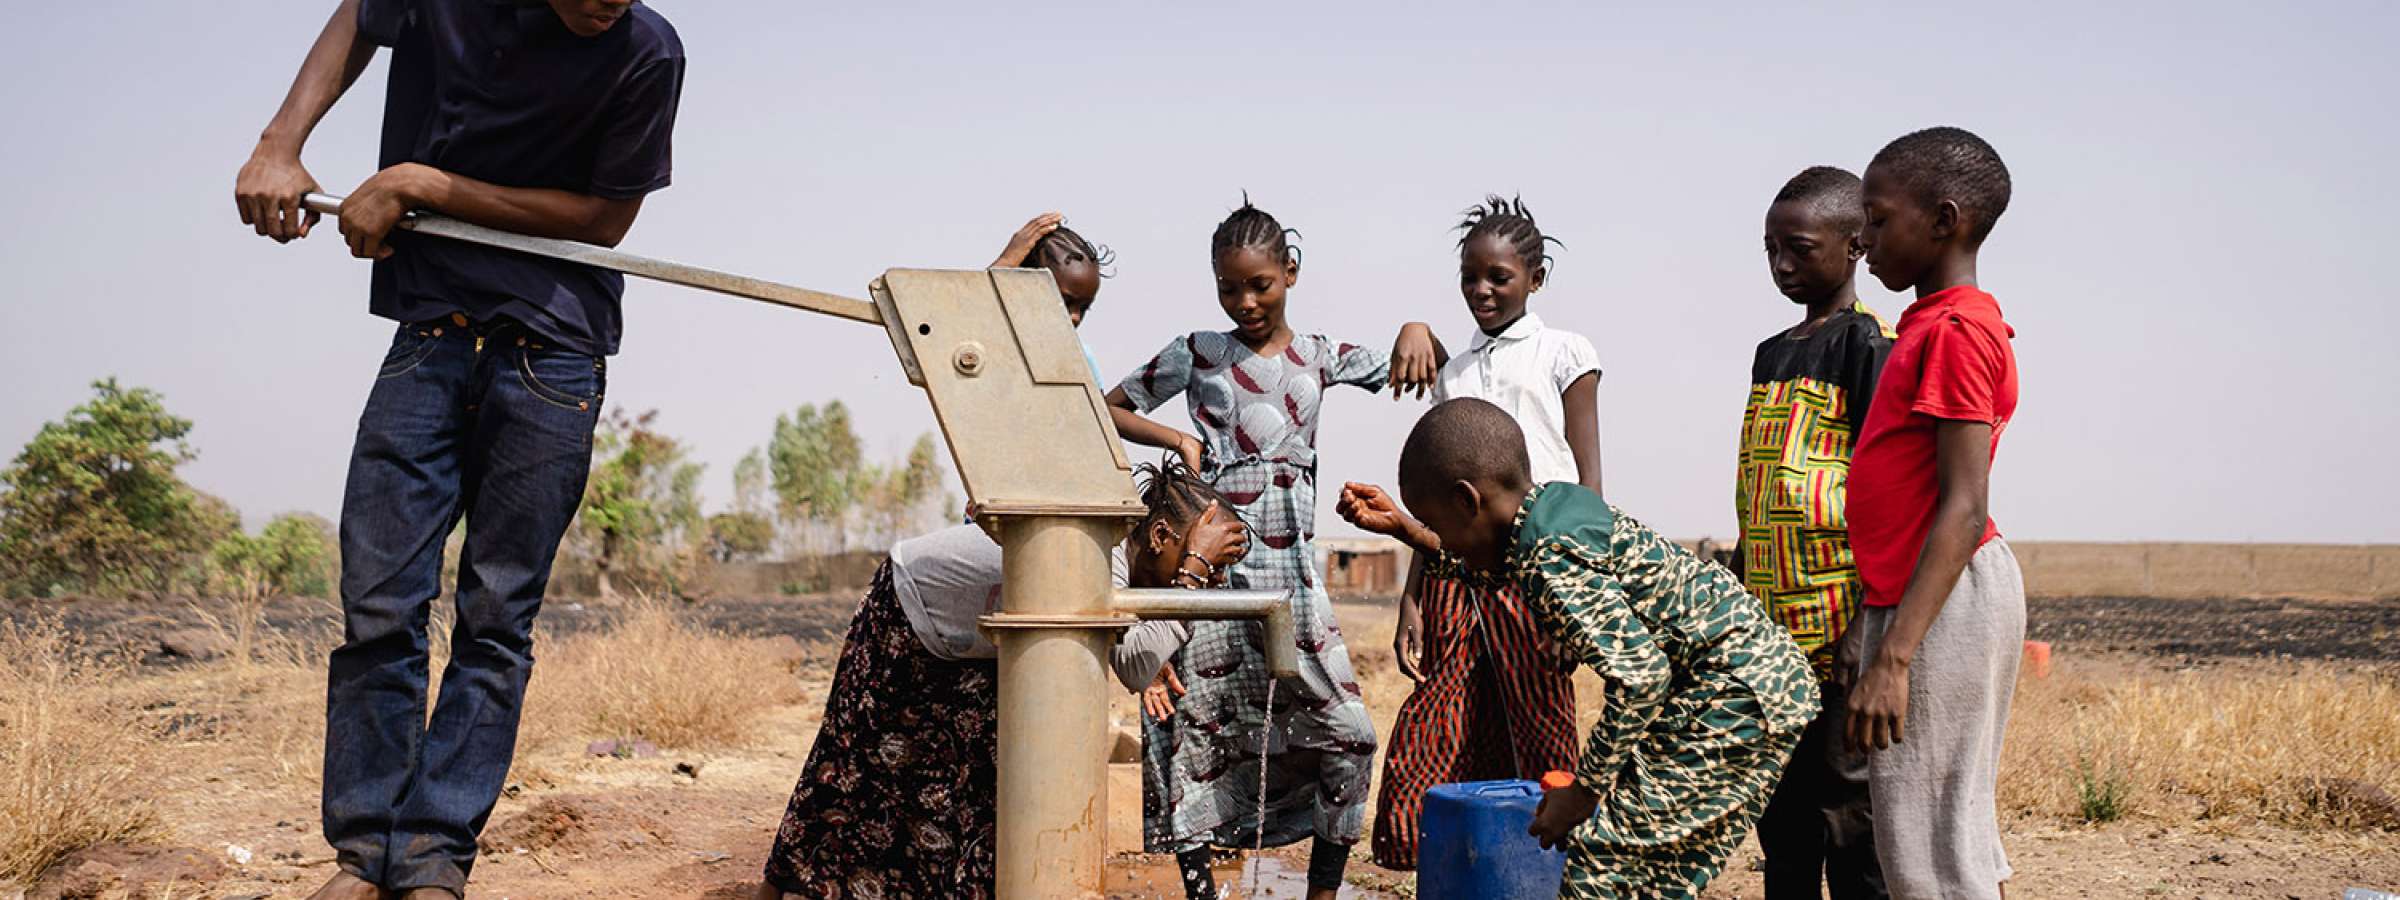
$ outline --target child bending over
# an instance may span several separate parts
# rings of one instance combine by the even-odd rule
[[[997,649],[977,624],[998,606],[1003,575],[1001,550],[979,527],[963,524],[895,544],[851,622],[825,706],[825,717],[776,835],[755,900],[801,897],[990,898],[996,876]],[[1133,587],[1207,587],[1217,571],[1239,562],[1249,545],[1248,530],[1219,495],[1190,470],[1172,463],[1160,469],[1143,468],[1140,494],[1149,511],[1117,554],[1114,566]],[[1128,689],[1139,689],[1161,665],[1160,648],[1180,637],[1182,623],[1144,622],[1125,636],[1113,652],[1112,666]]]
[[[1802,731],[1817,711],[1815,676],[1797,646],[1730,572],[1661,537],[1578,484],[1533,484],[1522,432],[1509,414],[1480,399],[1441,403],[1420,420],[1401,451],[1400,487],[1413,519],[1377,487],[1347,485],[1337,511],[1363,529],[1396,537],[1437,558],[1446,575],[1515,583],[1550,641],[1603,678],[1605,707],[1576,764],[1574,783],[1547,791],[1530,832],[1568,855],[1562,898],[1697,897],[1759,816]]]

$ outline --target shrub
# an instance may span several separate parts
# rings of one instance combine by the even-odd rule
[[[2075,762],[2075,770],[2078,817],[2086,823],[2108,823],[2122,818],[2129,810],[2128,798],[2130,787],[2122,773],[2113,767],[2096,764],[2087,756],[2081,756]]]

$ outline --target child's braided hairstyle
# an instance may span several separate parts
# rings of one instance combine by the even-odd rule
[[[1222,258],[1226,252],[1237,247],[1261,249],[1293,265],[1298,265],[1302,254],[1296,244],[1301,234],[1296,230],[1284,227],[1274,216],[1253,205],[1245,192],[1242,206],[1227,216],[1216,229],[1212,237],[1210,256],[1212,262]]]
[[[1024,258],[1016,261],[1015,267],[1036,267],[1054,269],[1080,260],[1090,262],[1103,278],[1114,277],[1110,268],[1115,258],[1113,251],[1105,245],[1092,242],[1071,229],[1061,225],[1037,240]]]
[[[1544,235],[1540,230],[1529,207],[1518,197],[1504,198],[1492,193],[1485,201],[1464,211],[1462,221],[1456,228],[1465,232],[1457,244],[1462,249],[1470,241],[1487,236],[1498,238],[1510,246],[1528,268],[1547,275],[1555,262],[1547,252],[1548,245],[1564,246],[1562,241]]]
[[[1179,456],[1171,452],[1157,465],[1145,463],[1135,469],[1137,494],[1148,510],[1136,527],[1136,534],[1146,533],[1154,525],[1162,522],[1180,533],[1185,533],[1212,502],[1218,506],[1222,515],[1239,517],[1239,510],[1200,474],[1185,464]]]

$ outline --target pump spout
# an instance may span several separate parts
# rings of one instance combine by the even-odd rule
[[[1291,678],[1299,676],[1299,657],[1289,591],[1246,590],[1118,589],[1114,595],[1114,611],[1144,619],[1191,620],[1263,619],[1265,624],[1264,647],[1268,669],[1276,677]]]

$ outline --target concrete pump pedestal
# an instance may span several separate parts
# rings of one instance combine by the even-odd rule
[[[1101,896],[1107,817],[1107,761],[1110,739],[1108,654],[1121,621],[1107,611],[1112,590],[1108,550],[1125,526],[1120,519],[1070,516],[1026,516],[1001,519],[998,525],[1007,579],[1002,589],[1001,614],[985,619],[999,649],[999,737],[996,835],[998,896],[1008,898],[1080,898]]]

